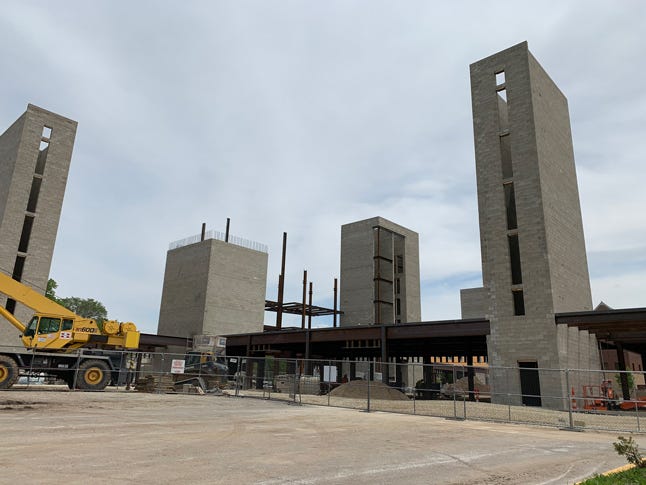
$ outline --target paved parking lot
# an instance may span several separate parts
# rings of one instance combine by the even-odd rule
[[[443,484],[567,484],[626,463],[611,447],[618,433],[560,431],[556,429],[447,419],[315,406],[300,406],[251,398],[111,392],[91,393],[30,390],[0,392],[0,424],[2,428],[0,452],[1,483],[145,483],[338,484],[434,483]],[[646,449],[646,437],[638,436],[637,441]]]

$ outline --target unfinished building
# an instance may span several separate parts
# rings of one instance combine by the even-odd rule
[[[416,322],[421,321],[419,253],[419,242],[417,233],[380,217],[363,220],[343,225],[341,231],[341,307],[343,311],[340,325],[386,324]]]
[[[40,292],[45,292],[48,279],[77,127],[77,122],[30,104],[25,113],[12,124],[0,137],[0,270]],[[25,323],[31,318],[33,311],[0,294],[0,304]],[[0,324],[0,345],[21,345],[18,336],[12,327]]]
[[[524,368],[493,381],[497,394],[509,394],[513,400],[528,405],[564,406],[561,397],[568,394],[563,374],[533,369],[599,368],[599,356],[596,338],[587,332],[554,323],[556,313],[592,310],[592,304],[567,101],[565,97],[529,51],[524,42],[470,65],[483,282],[483,288],[462,290],[462,318],[485,317],[490,321],[489,364],[497,367]]]
[[[157,334],[186,338],[198,335],[222,335],[235,333],[258,332],[263,330],[268,257],[265,245],[211,231],[204,234],[173,243],[167,254]]]

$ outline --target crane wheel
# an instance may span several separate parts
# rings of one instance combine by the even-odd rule
[[[102,390],[109,384],[111,377],[111,371],[110,367],[105,361],[92,359],[83,361],[79,366],[76,382],[76,388],[84,390]]]
[[[19,376],[19,370],[17,362],[11,357],[4,355],[0,355],[0,390],[8,389],[18,380]]]

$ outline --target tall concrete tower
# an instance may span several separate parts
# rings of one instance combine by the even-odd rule
[[[341,317],[341,325],[354,325],[380,323],[396,323],[417,322],[421,321],[419,253],[419,245],[417,233],[380,217],[373,218],[343,225],[341,232],[341,309],[344,313]]]
[[[0,136],[0,270],[44,294],[48,279],[76,132],[77,122],[29,104],[26,112]],[[0,295],[0,303],[24,323],[30,319],[33,311],[12,300]],[[0,323],[0,345],[20,345],[16,329]]]
[[[554,313],[591,310],[592,304],[567,101],[565,97],[528,50],[528,43],[524,42],[470,65],[481,249],[484,289],[474,289],[463,292],[463,317],[476,316],[474,306],[480,305],[480,316],[487,316],[491,323],[489,361],[491,365],[530,368],[574,368],[594,362],[596,347],[593,336],[555,326]],[[557,406],[562,403],[540,396],[562,396],[565,388],[561,373],[537,371],[517,371],[495,383],[498,392],[533,394],[536,398],[528,398],[524,404]]]
[[[263,245],[232,236],[227,243],[223,234],[211,230],[203,239],[199,235],[173,244],[167,254],[158,328],[158,334],[182,337],[192,337],[196,335],[221,335],[241,333],[263,332],[268,257],[267,248]]]

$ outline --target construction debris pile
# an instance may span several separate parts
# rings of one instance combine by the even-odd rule
[[[330,396],[335,397],[362,399],[368,399],[368,388],[369,386],[370,399],[381,400],[408,400],[409,398],[402,392],[378,381],[369,381],[361,380],[355,380],[341,385],[330,392]]]

